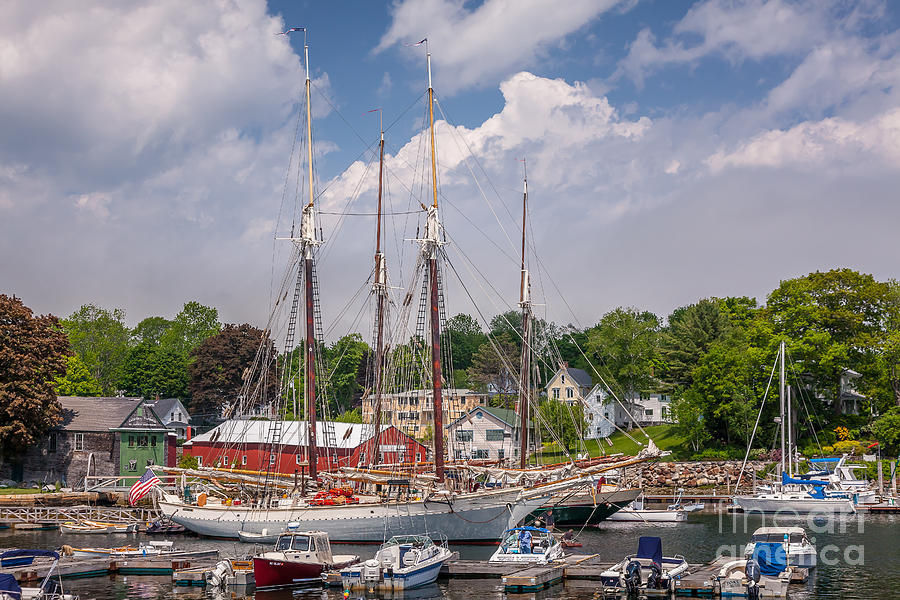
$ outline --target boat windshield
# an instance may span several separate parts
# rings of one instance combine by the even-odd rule
[[[310,547],[310,540],[309,536],[301,535],[283,535],[278,538],[275,549],[281,551],[287,550],[308,551]]]
[[[751,536],[751,542],[756,543],[784,543],[784,533],[765,533],[763,534],[755,534]],[[789,533],[789,543],[799,544],[803,542],[805,536],[801,533]]]
[[[408,535],[404,536],[395,536],[389,539],[383,546],[399,546],[406,545],[416,547],[426,547],[433,544],[433,541],[427,536]]]

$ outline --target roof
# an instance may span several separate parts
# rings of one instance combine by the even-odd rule
[[[58,428],[69,431],[105,432],[121,426],[143,400],[139,398],[115,397],[59,397],[58,399],[62,407],[62,413],[63,419]]]
[[[591,377],[585,370],[571,367],[565,367],[570,377],[583,387],[590,388],[594,385]]]
[[[481,409],[512,427],[516,426],[518,419],[517,413],[513,410],[496,407],[482,407]]]
[[[183,445],[189,446],[196,442],[231,444],[268,444],[270,439],[269,431],[274,421],[260,420],[235,419],[226,421],[209,431],[194,437]],[[373,425],[369,424],[330,422],[328,426],[333,428],[337,448],[353,449],[373,436]],[[281,421],[281,444],[307,446],[307,421]],[[316,440],[319,447],[327,447],[326,422],[316,422]],[[389,429],[392,425],[382,425],[382,431]]]
[[[407,390],[402,392],[398,392],[382,394],[382,397],[387,398],[412,397],[423,397],[430,398],[433,394],[433,390],[430,388],[424,389]],[[466,388],[442,388],[442,397],[475,396],[486,396],[487,394]]]
[[[762,527],[755,530],[753,535],[783,534],[805,534],[805,531],[802,527],[794,526],[788,527]]]
[[[170,414],[177,404],[181,404],[179,398],[162,398],[151,403],[147,401],[146,405],[150,406],[153,411],[162,422],[167,422],[167,416]]]

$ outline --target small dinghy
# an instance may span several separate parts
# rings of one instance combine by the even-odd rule
[[[275,543],[283,531],[278,531],[270,534],[268,528],[263,528],[260,533],[245,531],[238,531],[238,537],[241,542],[248,543]]]
[[[563,548],[559,539],[552,535],[550,531],[544,528],[529,526],[511,528],[504,533],[500,545],[491,557],[489,563],[543,564],[563,557]]]
[[[158,557],[187,558],[201,558],[218,557],[218,550],[183,551],[175,548],[173,541],[160,541],[154,540],[146,544],[141,544],[137,547],[129,546],[113,548],[71,548],[72,555],[76,557],[117,558]],[[64,550],[70,548],[65,545]]]
[[[624,591],[630,594],[652,590],[672,591],[674,581],[688,570],[688,564],[683,556],[663,557],[661,537],[644,536],[639,539],[637,554],[630,555],[609,569],[601,573],[600,577],[605,591],[613,593]]]
[[[108,534],[115,533],[120,534],[135,533],[137,530],[137,524],[118,523],[108,523],[85,520],[81,522],[66,522],[60,526],[60,532],[65,533],[94,534]]]
[[[146,533],[149,535],[160,535],[181,534],[186,533],[189,531],[183,526],[173,522],[167,518],[161,518],[151,523],[147,526]]]
[[[363,589],[384,591],[407,590],[424,586],[433,583],[437,578],[442,566],[452,555],[443,536],[439,544],[435,544],[432,538],[426,535],[407,535],[393,537],[380,547],[374,558],[341,570],[341,581],[345,590],[356,590]]]

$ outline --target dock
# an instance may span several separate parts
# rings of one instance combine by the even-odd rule
[[[168,575],[178,570],[200,565],[214,565],[218,559],[212,558],[195,559],[172,557],[102,558],[73,558],[63,557],[54,572],[65,578],[74,579],[116,574]],[[35,559],[32,565],[4,569],[3,572],[13,574],[20,583],[40,582],[45,577],[53,564],[52,560]]]

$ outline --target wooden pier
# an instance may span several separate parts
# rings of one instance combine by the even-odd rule
[[[191,566],[214,564],[218,559],[203,558],[198,560],[185,558],[157,557],[117,558],[73,558],[63,557],[54,571],[64,578],[83,578],[114,574],[131,574],[164,575],[172,574],[177,570],[190,568]],[[13,574],[19,582],[34,582],[43,580],[53,564],[53,560],[35,559],[32,565],[4,569],[3,572]]]
[[[155,509],[123,507],[82,506],[40,506],[12,507],[0,506],[0,523],[11,525],[38,523],[59,525],[64,522],[89,520],[112,523],[125,523],[144,522],[156,519],[158,515]]]

